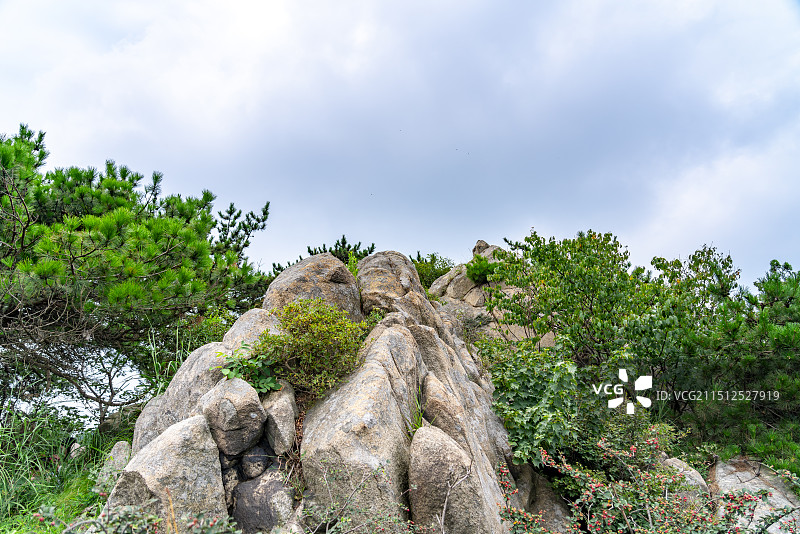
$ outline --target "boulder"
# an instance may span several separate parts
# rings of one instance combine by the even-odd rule
[[[269,532],[275,527],[290,522],[293,516],[293,501],[292,492],[283,485],[283,475],[276,469],[265,471],[259,478],[239,483],[233,491],[233,500],[232,515],[243,534],[254,534],[258,532]]]
[[[210,516],[227,517],[224,489],[218,451],[204,416],[197,415],[171,426],[140,450],[124,469],[109,498],[107,506],[142,505],[152,498],[157,499],[154,511],[167,522],[176,519],[180,532],[186,532],[186,523],[180,520],[185,516],[195,516],[200,513]]]
[[[726,462],[718,462],[711,468],[708,478],[708,486],[715,499],[728,492],[746,491],[753,494],[761,490],[768,490],[772,495],[765,501],[760,501],[755,510],[752,522],[745,520],[740,520],[738,526],[742,528],[753,526],[762,518],[776,510],[788,507],[796,510],[780,521],[771,524],[766,530],[771,534],[784,533],[788,530],[781,530],[781,522],[789,522],[795,529],[800,521],[800,511],[795,509],[800,506],[800,501],[784,481],[768,468],[759,462],[743,457],[735,457]],[[718,513],[721,517],[724,513],[724,508],[720,506]]]
[[[681,492],[681,496],[685,497],[691,501],[695,501],[705,495],[709,495],[709,488],[701,474],[684,461],[677,458],[667,458],[662,464],[683,475],[683,483],[688,487],[687,491]]]
[[[268,440],[276,455],[283,455],[293,447],[296,433],[295,422],[299,415],[299,411],[295,399],[295,392],[289,383],[284,380],[278,380],[282,386],[281,390],[270,393],[261,404],[267,415],[267,422],[266,431]]]
[[[194,414],[198,400],[215,386],[223,376],[220,369],[229,353],[222,343],[211,343],[198,348],[189,355],[176,373],[163,395],[154,398],[147,403],[136,422],[132,444],[132,454],[136,455],[140,450],[169,427]]]
[[[230,456],[235,456],[256,444],[263,434],[263,426],[267,419],[266,413],[261,405],[258,394],[254,388],[247,382],[239,378],[230,379],[222,378],[216,386],[200,398],[196,409],[206,417],[213,436],[221,452]]]
[[[272,460],[265,448],[259,446],[255,446],[246,452],[243,456],[241,462],[241,471],[245,480],[256,478],[264,472],[271,464]]]
[[[416,431],[411,445],[409,479],[412,521],[421,526],[439,525],[439,519],[443,514],[445,531],[451,534],[494,533],[508,532],[499,519],[497,503],[485,501],[480,481],[474,470],[474,462],[452,438],[436,427],[426,426]]]
[[[280,321],[267,310],[262,308],[255,308],[246,312],[239,317],[231,328],[225,335],[222,341],[226,349],[232,354],[243,345],[253,347],[258,341],[260,336],[265,332],[269,331],[270,334],[281,334]]]
[[[112,448],[105,460],[97,477],[93,491],[100,493],[110,493],[121,473],[130,460],[131,454],[131,445],[126,441],[118,441]]]
[[[358,264],[358,283],[361,290],[362,308],[365,314],[369,314],[375,307],[386,311],[393,311],[393,301],[411,292],[416,292],[424,298],[425,294],[415,267],[408,257],[396,251],[386,251],[373,254],[361,260]]]
[[[270,285],[266,293],[262,306],[265,310],[278,309],[295,300],[320,298],[346,312],[352,321],[359,322],[364,319],[361,309],[361,301],[356,280],[345,264],[330,253],[323,253],[306,258],[284,270]]]

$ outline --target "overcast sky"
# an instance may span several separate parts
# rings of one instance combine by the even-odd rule
[[[648,265],[653,255],[683,258],[706,243],[732,255],[747,285],[764,273],[773,257],[800,269],[800,159],[800,7],[790,1],[680,0],[562,0],[545,2],[449,1],[226,2],[190,0],[123,1],[0,0],[0,132],[15,134],[20,122],[47,133],[48,167],[102,167],[107,158],[145,174],[164,172],[164,192],[198,195],[203,188],[217,193],[219,210],[231,202],[251,211],[271,201],[268,228],[254,239],[248,255],[265,267],[304,255],[306,245],[331,244],[344,233],[349,239],[407,253],[436,251],[457,261],[466,261],[477,238],[501,245],[503,237],[520,240],[534,227],[539,234],[564,238],[586,229],[614,233],[629,250],[635,264]]]

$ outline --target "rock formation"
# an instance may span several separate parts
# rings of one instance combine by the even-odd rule
[[[443,524],[449,534],[506,533],[509,527],[500,522],[498,504],[504,501],[495,470],[500,463],[508,463],[519,489],[514,506],[543,514],[547,528],[563,532],[570,513],[546,480],[527,466],[514,466],[505,428],[492,409],[493,386],[463,339],[464,321],[481,313],[483,288],[466,278],[462,265],[437,280],[429,292],[439,297],[429,301],[411,261],[397,251],[375,253],[359,262],[357,279],[331,254],[314,255],[287,269],[270,285],[262,307],[243,314],[221,341],[198,348],[186,360],[162,396],[150,400],[136,422],[131,458],[116,483],[106,506],[144,503],[154,498],[153,511],[165,517],[201,513],[233,517],[245,534],[298,532],[322,519],[334,520],[342,515],[324,515],[327,508],[345,509],[352,525],[380,523],[389,532],[401,532],[409,519],[420,525]],[[284,381],[282,390],[261,396],[245,380],[223,378],[220,369],[225,357],[254,344],[263,332],[279,333],[280,325],[270,311],[300,298],[321,297],[358,321],[377,308],[386,314],[365,340],[360,351],[361,366],[305,411],[303,423],[292,386]],[[730,481],[741,483],[739,464],[720,465],[712,474],[711,490],[718,493],[730,489]],[[676,459],[664,462],[683,473],[697,497],[708,491],[698,473]],[[289,484],[291,472],[302,469],[305,486]],[[479,241],[474,253],[490,256],[496,248]]]
[[[136,423],[132,455],[111,495],[109,506],[156,500],[155,511],[163,515],[173,508],[176,518],[187,512],[233,516],[245,533],[302,531],[303,509],[311,516],[335,502],[347,502],[351,521],[395,520],[389,528],[401,531],[407,518],[424,523],[436,522],[443,512],[448,532],[507,532],[499,520],[498,505],[503,499],[495,471],[499,463],[512,460],[504,426],[491,409],[493,387],[459,335],[458,322],[440,303],[429,301],[411,261],[402,254],[390,251],[372,255],[359,262],[358,280],[331,253],[310,257],[284,271],[270,286],[262,307],[243,314],[221,341],[197,349],[186,360],[162,396],[149,401]],[[361,320],[376,308],[386,313],[361,347],[361,367],[306,411],[302,430],[301,457],[306,488],[302,496],[286,485],[287,453],[297,456],[295,426],[299,413],[291,386],[285,382],[282,391],[260,396],[246,381],[224,379],[219,369],[225,357],[254,343],[263,332],[280,332],[280,324],[269,311],[301,298],[321,298],[346,312],[352,320]]]

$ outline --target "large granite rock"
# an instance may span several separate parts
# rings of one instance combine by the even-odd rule
[[[726,493],[744,491],[754,494],[761,490],[768,490],[772,495],[765,501],[758,502],[752,521],[740,520],[738,526],[742,528],[753,526],[763,518],[774,511],[785,508],[795,509],[792,513],[786,516],[783,520],[772,523],[767,530],[770,534],[777,534],[795,531],[800,524],[800,501],[784,481],[768,468],[756,461],[741,457],[735,457],[726,462],[718,462],[711,468],[708,478],[708,486],[713,496],[718,498]],[[787,526],[791,526],[794,530],[782,530],[782,523]],[[718,512],[720,516],[724,515],[725,509],[721,506]]]
[[[282,307],[291,302],[301,299],[320,298],[346,312],[352,321],[359,322],[364,318],[361,309],[361,301],[356,280],[344,264],[329,252],[306,258],[284,270],[269,286],[262,305],[265,310]]]
[[[195,350],[185,360],[162,395],[154,398],[147,403],[136,422],[132,445],[132,454],[136,455],[140,450],[170,426],[185,419],[194,413],[198,400],[215,386],[223,377],[221,370],[225,357],[230,354],[222,343],[210,343]]]
[[[299,415],[299,411],[295,399],[295,392],[291,385],[284,380],[279,380],[282,388],[269,394],[261,403],[268,417],[266,431],[269,443],[277,455],[282,455],[288,452],[294,445],[296,428],[295,423]]]
[[[195,516],[203,512],[206,516],[227,517],[226,503],[219,459],[219,452],[204,417],[197,415],[171,426],[139,451],[124,469],[109,498],[107,506],[141,505],[152,498],[158,499],[153,511],[164,519],[165,523],[175,517],[180,532],[186,532],[186,522],[179,520],[185,516]]]
[[[425,291],[421,284],[418,274],[413,264],[407,256],[395,251],[386,251],[373,254],[361,260],[358,264],[358,281],[361,292],[362,305],[364,313],[368,314],[375,308],[381,309],[385,311],[393,311],[393,301],[411,292],[416,292],[424,297]]]
[[[204,415],[207,420],[213,436],[221,452],[230,456],[235,456],[256,444],[263,434],[263,426],[267,418],[256,391],[249,383],[239,378],[227,379],[223,378],[209,391],[198,400],[197,410]]]
[[[409,479],[412,519],[415,523],[424,527],[440,525],[442,515],[445,531],[451,534],[498,533],[507,531],[507,527],[501,523],[498,513],[497,501],[487,502],[482,482],[474,470],[474,461],[457,443],[440,429],[433,427],[423,427],[416,431],[411,445]]]

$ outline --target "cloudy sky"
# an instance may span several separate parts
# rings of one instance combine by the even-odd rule
[[[589,228],[618,235],[636,264],[648,265],[652,255],[683,258],[706,243],[732,255],[747,285],[764,273],[773,257],[800,267],[800,160],[800,8],[796,2],[772,0],[567,0],[511,3],[485,0],[380,2],[140,0],[131,1],[0,0],[0,97],[0,132],[13,134],[21,121],[47,133],[48,167],[102,167],[107,158],[146,174],[163,171],[165,193],[196,194],[206,188],[218,195],[218,209],[232,202],[251,211],[271,201],[268,229],[255,238],[248,255],[265,266],[305,255],[305,245],[331,244],[340,236],[407,253],[436,251],[457,261],[466,261],[476,240],[522,239],[533,227],[540,234],[562,238]]]

